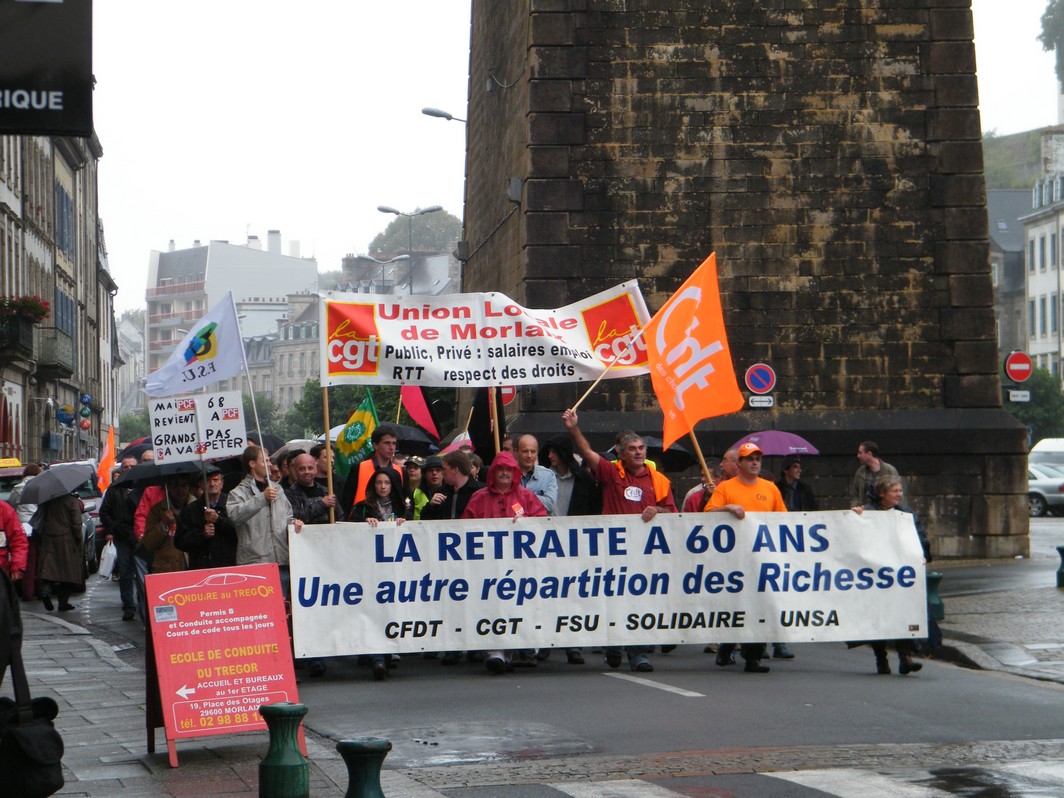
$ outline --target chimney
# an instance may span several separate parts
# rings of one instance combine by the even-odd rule
[[[289,242],[289,256],[295,258],[301,258],[300,249],[300,243],[297,239]]]
[[[174,252],[176,248],[175,246],[175,242],[174,238],[169,240],[168,251],[170,252]]]
[[[201,242],[199,239],[195,239],[193,245],[195,247],[199,247],[201,246]]]
[[[267,251],[272,254],[281,254],[281,234],[279,230],[269,230],[267,236]]]
[[[261,243],[257,235],[248,235],[247,246],[248,248],[261,251],[262,248]]]

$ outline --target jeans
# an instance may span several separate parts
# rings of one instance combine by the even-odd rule
[[[132,543],[120,541],[114,538],[117,555],[115,565],[115,571],[119,578],[119,586],[122,608],[124,613],[137,611],[137,603],[134,588],[134,547]]]

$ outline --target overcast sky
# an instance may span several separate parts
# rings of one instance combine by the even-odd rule
[[[469,0],[394,0],[385,3],[291,0],[185,0],[179,3],[97,0],[94,5],[95,126],[105,151],[100,163],[100,214],[104,222],[111,270],[120,287],[117,309],[143,307],[149,251],[219,238],[242,244],[250,233],[265,241],[268,229],[280,229],[284,243],[299,240],[303,256],[316,255],[320,271],[337,270],[345,252],[364,253],[370,240],[393,219],[375,210],[381,204],[407,211],[438,204],[462,218],[465,125],[421,115],[422,106],[436,106],[463,118],[468,86]],[[983,129],[1005,134],[1057,123],[1053,54],[1043,52],[1036,39],[1045,0],[973,0]]]

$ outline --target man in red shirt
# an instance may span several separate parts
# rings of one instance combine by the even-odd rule
[[[646,464],[646,443],[638,434],[625,435],[618,443],[618,462],[612,462],[595,452],[579,429],[577,413],[570,408],[562,414],[563,421],[572,438],[576,451],[581,455],[602,491],[603,514],[625,514],[638,513],[644,522],[649,522],[660,512],[677,512],[670,482],[664,475]],[[632,670],[639,672],[653,672],[649,656],[652,646],[627,646],[626,650]],[[620,649],[608,648],[606,658],[610,667],[615,668],[621,664]]]

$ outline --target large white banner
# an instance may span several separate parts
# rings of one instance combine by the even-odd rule
[[[725,513],[660,514],[647,524],[637,516],[570,517],[382,524],[376,528],[348,523],[307,527],[290,538],[295,653],[298,657],[475,649],[726,642],[803,642],[926,637],[926,585],[922,551],[911,515],[893,511],[858,514],[848,510],[812,513],[749,513],[740,521]]]
[[[632,343],[650,317],[635,279],[560,309],[528,310],[499,292],[434,296],[398,296],[322,292],[320,316],[322,386],[345,384],[482,387],[594,381],[611,363],[615,363],[607,378],[619,378],[648,373],[646,350],[641,338]]]

